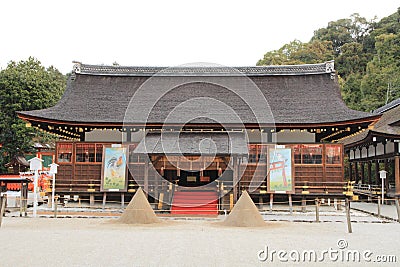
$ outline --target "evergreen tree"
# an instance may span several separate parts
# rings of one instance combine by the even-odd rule
[[[31,57],[25,61],[15,62],[11,61],[6,68],[0,72],[0,142],[2,146],[0,149],[0,173],[5,172],[4,165],[12,159],[15,155],[20,155],[31,150],[33,138],[43,137],[43,134],[31,128],[25,127],[25,123],[17,117],[16,111],[22,111],[46,108],[55,105],[62,95],[65,89],[66,77],[53,67],[45,68],[41,64],[37,59]]]
[[[339,77],[339,82],[344,100],[349,107],[359,110],[370,111],[375,109],[392,100],[400,97],[400,7],[395,13],[377,22],[374,19],[370,21],[356,13],[347,18],[330,22],[327,27],[316,30],[310,42],[304,43],[297,40],[283,46],[279,49],[266,53],[262,59],[258,61],[257,65],[271,65],[315,63],[322,62],[334,59]]]

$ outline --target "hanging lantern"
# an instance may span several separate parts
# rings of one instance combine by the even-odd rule
[[[161,167],[160,173],[162,177],[163,175],[164,177],[164,167]]]
[[[222,176],[222,169],[220,166],[218,169],[218,176]]]

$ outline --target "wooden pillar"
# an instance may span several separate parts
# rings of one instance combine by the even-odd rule
[[[259,209],[262,210],[263,208],[263,198],[261,194],[259,197]]]
[[[22,181],[21,180],[20,187],[20,198],[19,202],[20,208],[20,217],[22,217],[23,209],[23,186],[24,182]]]
[[[93,193],[89,195],[89,205],[90,207],[94,206],[95,202],[95,197]]]
[[[307,207],[305,206],[307,206],[307,202],[305,196],[302,196],[301,208],[302,212],[306,212],[307,211]]]
[[[372,162],[370,161],[368,161],[368,171],[367,169],[368,175],[368,184],[371,185],[372,183]]]
[[[237,157],[235,156],[233,156],[233,200],[235,204],[238,198],[238,180],[239,180],[238,176],[239,176],[238,170],[239,161]]]
[[[83,142],[85,141],[85,132],[81,133],[80,134],[80,141]]]
[[[350,216],[350,202],[348,198],[346,198],[345,206],[346,210],[346,218],[348,229],[348,233],[352,233],[351,219]]]
[[[395,176],[395,194],[400,194],[400,156],[395,156],[394,160],[395,162],[395,166],[394,170]]]
[[[268,143],[272,143],[272,132],[268,131],[270,132],[267,132],[267,141]]]
[[[372,168],[371,163],[369,159],[369,149],[370,145],[366,146],[367,151],[366,149],[367,163],[367,178],[368,180],[366,181],[370,186],[372,178],[371,175]]]
[[[374,178],[375,176],[375,184],[378,184],[378,173],[379,175],[378,171],[380,171],[376,169],[378,169],[377,166],[378,165],[379,167],[379,162],[377,165],[377,160],[374,160],[375,164],[375,173]],[[374,156],[376,159],[377,155],[377,143],[375,142],[373,142],[374,152]]]
[[[105,191],[103,194],[102,210],[103,209],[104,210],[106,206],[106,202],[107,194]]]
[[[145,161],[144,176],[144,187],[143,189],[146,196],[146,197],[148,196],[149,186],[149,180],[148,182],[149,176],[149,160],[147,156]]]
[[[289,205],[290,215],[294,214],[293,213],[293,209],[292,198],[292,194],[289,194],[288,198],[289,200]]]
[[[353,166],[352,162],[349,162],[349,180],[352,181],[353,181],[353,169],[352,171]]]
[[[358,161],[354,162],[355,170],[355,180],[357,184],[359,179],[358,174],[358,162],[356,162]]]
[[[390,162],[390,167],[393,171],[393,172],[392,176],[388,177],[390,178],[389,183],[389,187],[391,182],[392,186],[394,184],[395,186],[395,166],[396,168],[395,163],[395,156],[393,156],[393,158]]]
[[[376,185],[380,185],[380,181],[379,168],[379,161],[377,160],[375,160],[375,179]]]
[[[360,162],[361,166],[361,183],[364,184],[365,184],[365,175],[364,162]]]
[[[270,212],[272,212],[273,208],[273,202],[274,196],[271,192],[270,197],[270,204],[269,202],[270,208]]]
[[[385,139],[382,143],[383,144],[384,152],[384,157],[387,157],[386,156],[387,152],[386,145],[387,143]],[[387,159],[385,158],[384,161],[384,170],[387,171],[388,171],[387,166]],[[388,180],[388,179],[383,179],[386,180],[381,182],[385,182],[384,189],[385,187],[386,193],[387,191],[386,184]],[[388,178],[388,172],[387,174],[387,178]]]
[[[5,214],[6,204],[7,200],[7,196],[5,193],[4,195],[0,197],[0,227],[1,227],[3,215]]]
[[[27,207],[28,199],[27,201],[28,195],[28,184],[29,183],[25,182],[23,184],[22,190],[21,188],[22,192],[23,199],[22,203],[23,207],[22,212],[23,212],[25,217],[27,216]]]
[[[132,137],[132,133],[128,127],[126,133],[127,137],[126,141],[129,142],[131,142],[132,138],[130,137]]]
[[[384,162],[384,169],[387,173],[387,176],[385,180],[384,178],[385,186],[384,184],[385,190],[387,193],[389,189],[389,172],[388,159],[385,159]]]
[[[161,191],[159,187],[159,180],[156,176],[160,174],[156,172],[153,172],[153,169],[149,167],[149,171],[151,172],[151,176],[149,177],[153,177],[153,179],[151,183],[153,186],[153,190],[152,190],[154,198],[154,204],[158,203],[159,191]],[[148,163],[151,164],[153,163]]]

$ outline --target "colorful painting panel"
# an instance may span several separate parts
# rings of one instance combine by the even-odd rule
[[[127,187],[126,159],[127,150],[126,147],[104,147],[103,152],[102,178],[102,191],[126,191]]]
[[[268,181],[268,191],[276,193],[287,193],[294,192],[294,187],[292,167],[292,152],[291,148],[269,148],[268,161],[269,170]]]

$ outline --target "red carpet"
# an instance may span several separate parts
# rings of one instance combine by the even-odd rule
[[[184,214],[191,215],[218,215],[218,197],[217,192],[209,191],[178,191],[174,193],[174,195],[171,210],[171,215],[180,215]]]

